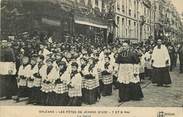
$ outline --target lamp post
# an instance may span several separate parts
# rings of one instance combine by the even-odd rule
[[[144,16],[142,14],[140,17],[140,40],[138,41],[142,41],[142,39],[143,27],[146,21]]]

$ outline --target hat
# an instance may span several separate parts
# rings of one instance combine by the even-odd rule
[[[81,57],[80,60],[82,60],[86,61],[88,60],[84,57]]]
[[[84,54],[87,54],[87,51],[86,50],[82,50],[83,55]]]
[[[39,55],[39,58],[42,60],[44,60],[45,57],[43,55]]]
[[[95,60],[95,58],[93,57],[89,57],[89,60]]]
[[[4,39],[3,41],[2,39],[2,43],[7,43],[8,41]]]
[[[47,54],[48,57],[52,57],[53,53],[49,52],[51,53]]]
[[[46,61],[46,63],[51,62],[53,62],[53,59],[52,58],[48,58]]]
[[[34,53],[30,56],[33,58],[39,57],[38,56],[38,54],[36,53]]]
[[[123,46],[127,46],[129,44],[125,42],[124,41]]]
[[[58,60],[57,62],[58,66],[62,65],[66,66],[66,62],[61,60]]]
[[[78,69],[78,63],[76,62],[72,62],[71,66],[76,66]]]

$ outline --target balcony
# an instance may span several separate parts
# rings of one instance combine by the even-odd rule
[[[79,4],[77,4],[74,9],[73,12],[74,10],[74,18],[76,23],[80,23],[89,25],[91,24],[92,26],[101,27],[101,28],[104,27],[106,28],[107,23],[108,13],[105,12],[105,10],[99,11],[101,10],[97,7],[93,8],[85,5]]]

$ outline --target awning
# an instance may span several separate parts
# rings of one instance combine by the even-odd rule
[[[107,25],[103,25],[97,24],[90,22],[85,21],[75,20],[75,23],[85,25],[96,27],[100,28],[104,28],[107,29],[108,28]]]
[[[56,20],[49,19],[45,18],[42,18],[42,22],[49,25],[56,26],[60,26],[61,25],[60,21]]]

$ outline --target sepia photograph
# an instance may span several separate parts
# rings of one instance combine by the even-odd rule
[[[37,116],[42,113],[57,113],[60,117],[63,114],[76,114],[70,116],[83,117],[93,117],[92,114],[100,114],[104,116],[110,115],[119,116],[124,116],[129,113],[129,117],[146,117],[137,115],[135,113],[143,114],[143,112],[154,112],[149,109],[155,109],[155,114],[147,117],[183,117],[183,0],[0,0],[0,13],[1,17],[0,30],[0,116],[5,117],[10,117],[14,114],[9,114],[19,108],[24,112],[29,109],[44,108],[36,111],[40,114],[30,116]],[[73,107],[85,109],[89,109],[86,113],[83,111],[66,111],[62,110],[56,111],[58,109]],[[144,111],[138,110],[138,112],[129,108],[134,108],[138,109],[142,108],[150,110]],[[175,111],[171,111],[164,112],[168,108],[173,108]],[[99,111],[102,107],[104,111]],[[53,106],[52,110],[48,110]],[[154,108],[162,108],[157,110]],[[122,109],[118,111],[114,109]]]

